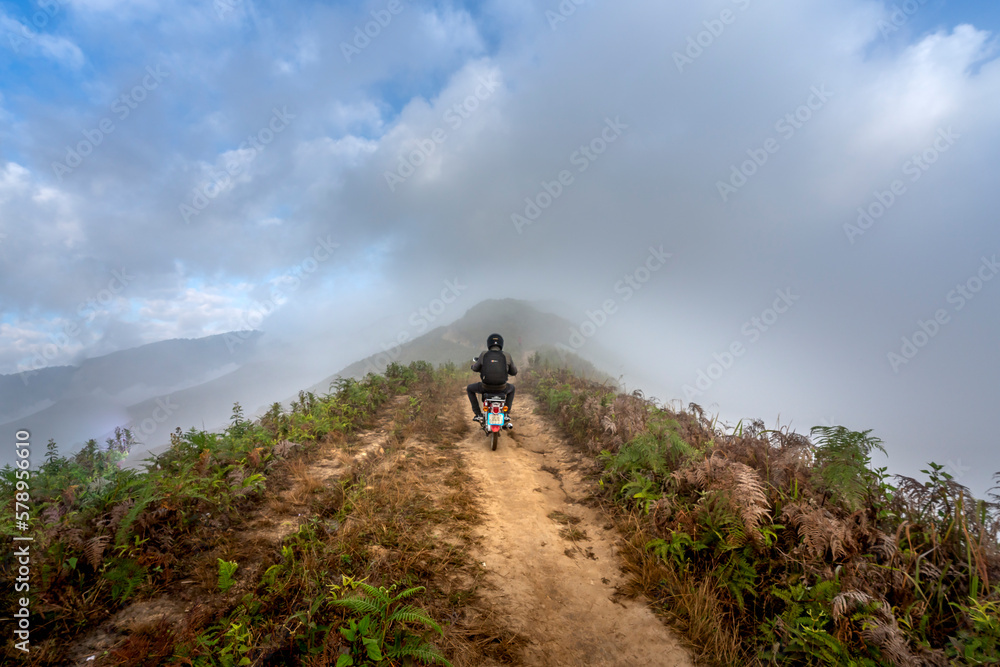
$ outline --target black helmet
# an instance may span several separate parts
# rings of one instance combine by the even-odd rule
[[[492,347],[497,346],[502,350],[504,344],[503,337],[499,334],[494,333],[489,336],[487,340],[487,349],[491,349]]]

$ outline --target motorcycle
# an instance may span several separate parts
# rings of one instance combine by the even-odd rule
[[[490,439],[490,446],[492,451],[497,450],[500,432],[511,427],[507,415],[507,410],[504,394],[483,393],[483,410],[485,418],[482,422],[482,428],[484,432]]]

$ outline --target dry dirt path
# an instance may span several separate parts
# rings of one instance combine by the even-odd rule
[[[586,484],[574,469],[577,457],[543,418],[533,414],[535,403],[528,397],[518,396],[515,406],[516,436],[502,435],[497,451],[490,451],[486,436],[476,428],[458,445],[479,485],[484,524],[478,529],[482,542],[475,556],[488,572],[482,594],[506,615],[508,627],[530,641],[524,652],[524,664],[549,667],[574,665],[683,667],[695,664],[666,626],[649,609],[644,599],[614,601],[615,587],[623,581],[615,546],[619,534],[598,511],[576,502],[588,495]],[[464,397],[458,409],[470,412]]]

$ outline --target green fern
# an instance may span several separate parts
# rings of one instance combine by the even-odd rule
[[[406,605],[395,610],[386,620],[387,625],[395,622],[410,623],[419,623],[427,626],[439,633],[442,633],[440,626],[423,610],[410,605]]]
[[[695,553],[704,549],[705,545],[694,541],[686,532],[674,531],[670,537],[670,541],[658,538],[651,541],[645,547],[652,550],[655,555],[665,562],[673,562],[683,569],[688,563],[689,551]]]
[[[129,531],[132,525],[142,511],[151,504],[160,500],[160,496],[152,485],[147,484],[143,485],[139,497],[122,520],[116,535],[116,545],[120,546],[128,542]]]
[[[757,597],[756,587],[758,582],[758,574],[754,566],[755,562],[753,549],[748,546],[741,550],[730,551],[728,561],[717,568],[714,573],[718,582],[727,589],[735,600],[741,612],[745,610],[745,596]]]
[[[439,662],[446,665],[451,664],[437,651],[425,643],[421,645],[404,645],[397,648],[388,649],[383,656],[388,659],[394,659],[406,657],[412,657],[427,663],[433,664]]]
[[[218,577],[218,587],[221,592],[226,592],[233,586],[235,582],[232,577],[238,567],[238,563],[226,561],[221,558],[217,559],[219,572]]]
[[[351,655],[338,658],[337,667],[346,667],[360,664],[356,660],[371,661],[378,665],[384,660],[409,656],[431,663],[440,663],[450,667],[450,663],[421,636],[410,631],[408,624],[419,624],[443,635],[441,627],[423,610],[411,605],[398,605],[402,600],[425,590],[422,586],[409,588],[395,595],[396,583],[389,588],[377,587],[343,576],[343,586],[331,585],[331,591],[336,593],[344,589],[359,590],[362,594],[329,601],[332,605],[342,607],[357,614],[360,618],[351,619],[338,630],[351,644]],[[387,635],[394,635],[395,639],[390,645],[385,644]]]
[[[648,513],[650,509],[663,495],[654,489],[658,486],[654,481],[647,478],[642,475],[636,475],[633,480],[625,484],[620,491],[622,497],[630,497],[635,500],[637,505],[643,508],[644,513]]]
[[[147,570],[132,559],[126,558],[115,558],[109,560],[103,574],[104,578],[112,583],[111,596],[116,602],[123,602],[129,598],[146,578]]]
[[[852,431],[842,426],[816,426],[810,430],[817,443],[815,453],[816,463],[820,475],[830,493],[853,510],[859,507],[866,494],[870,494],[876,475],[870,470],[871,454],[876,450],[886,454],[881,439],[869,435],[871,430],[861,431]]]
[[[349,598],[341,600],[332,601],[331,604],[341,606],[358,614],[377,614],[381,613],[383,607],[372,602],[366,599],[358,598]]]

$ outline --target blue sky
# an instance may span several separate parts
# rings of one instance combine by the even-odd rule
[[[961,23],[972,23],[978,27],[995,33],[1000,24],[1000,7],[995,3],[984,1],[968,1],[926,0],[917,11],[912,13],[902,12],[907,18],[898,34],[912,41],[927,33],[949,28]],[[895,5],[902,10],[911,8],[901,2],[887,3],[890,9]]]
[[[741,326],[766,312],[777,290],[793,288],[802,298],[696,399],[727,418],[788,418],[800,429],[831,419],[879,432],[920,467],[929,458],[959,458],[975,470],[1000,470],[992,434],[974,418],[954,429],[941,414],[987,414],[1000,400],[992,369],[999,362],[1000,280],[957,311],[947,295],[1000,246],[996,217],[1000,118],[998,3],[723,0],[677,4],[586,1],[557,21],[557,0],[490,0],[474,3],[402,2],[398,14],[387,14],[388,0],[359,3],[265,3],[248,0],[56,0],[44,25],[23,36],[40,4],[0,2],[0,373],[16,372],[46,348],[52,365],[167,338],[204,336],[241,327],[257,305],[282,293],[285,305],[260,325],[266,333],[320,355],[326,372],[373,352],[407,326],[407,317],[457,277],[471,286],[444,319],[456,317],[481,299],[501,296],[560,301],[569,319],[584,320],[642,260],[650,246],[664,245],[674,258],[594,336],[615,353],[626,378],[664,400],[680,399],[723,349],[748,339]],[[893,367],[890,356],[942,307],[951,318],[907,364]],[[565,170],[574,180],[524,229],[514,222]],[[904,189],[869,228],[852,234],[859,208],[870,209],[897,180]],[[482,247],[501,246],[501,285],[484,277]],[[379,16],[385,24],[348,59],[342,46]],[[924,153],[934,158],[914,181],[906,166]],[[888,32],[895,5],[919,8]],[[625,127],[612,143],[599,138],[608,121]],[[797,113],[803,118],[789,137],[779,123]],[[56,345],[60,332],[82,321],[79,334]],[[578,165],[581,145],[605,149]]]

